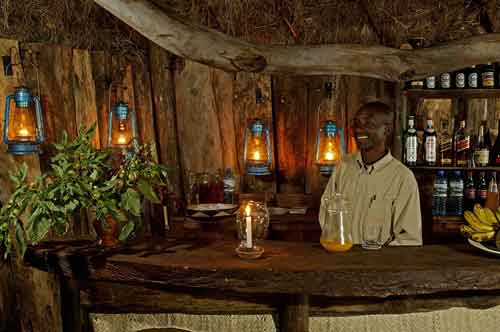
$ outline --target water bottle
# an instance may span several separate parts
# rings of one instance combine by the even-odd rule
[[[457,216],[463,216],[464,198],[463,192],[464,190],[464,183],[460,171],[455,171],[454,175],[450,181],[449,185],[448,206],[447,204],[448,215]]]
[[[229,204],[234,204],[235,198],[235,194],[236,180],[233,172],[231,168],[226,168],[224,173],[224,177],[223,181],[224,185],[224,203]]]
[[[444,170],[439,170],[434,184],[433,205],[433,212],[432,210],[434,216],[445,216],[446,214],[447,197],[448,183],[445,174]]]

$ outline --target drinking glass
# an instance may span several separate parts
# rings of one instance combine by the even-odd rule
[[[383,219],[370,218],[366,220],[363,224],[362,233],[362,248],[369,250],[376,250],[381,248],[385,244],[382,237],[383,231]]]

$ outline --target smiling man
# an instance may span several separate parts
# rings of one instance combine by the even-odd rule
[[[346,157],[335,169],[324,192],[323,197],[330,196],[335,192],[341,192],[350,203],[352,210],[352,219],[351,230],[354,244],[361,244],[363,223],[374,219],[383,220],[382,235],[383,242],[392,245],[422,245],[420,202],[417,183],[413,174],[409,169],[391,155],[388,144],[393,132],[393,113],[387,104],[379,102],[371,102],[362,106],[357,113],[354,120],[353,127],[360,152]],[[323,228],[325,221],[325,207],[322,200],[320,212],[320,223]]]

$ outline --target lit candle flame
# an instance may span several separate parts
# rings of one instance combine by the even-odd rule
[[[29,131],[25,128],[21,128],[18,132],[18,135],[20,136],[27,137],[25,136],[30,136],[30,135]]]
[[[125,136],[119,136],[117,140],[118,144],[121,144],[122,145],[126,144],[126,140]]]
[[[250,216],[251,212],[251,209],[249,205],[247,205],[245,209],[246,216]]]
[[[334,152],[326,152],[325,155],[325,160],[332,161],[333,161],[335,156]]]
[[[260,160],[261,158],[260,159],[260,155],[259,151],[255,151],[253,154],[253,159],[256,160]]]

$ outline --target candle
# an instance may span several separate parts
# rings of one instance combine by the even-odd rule
[[[250,217],[251,210],[249,205],[247,205],[245,209],[246,215],[246,219],[245,217],[246,223],[246,248],[250,248],[249,249],[253,247],[252,240],[252,228],[251,215]]]

